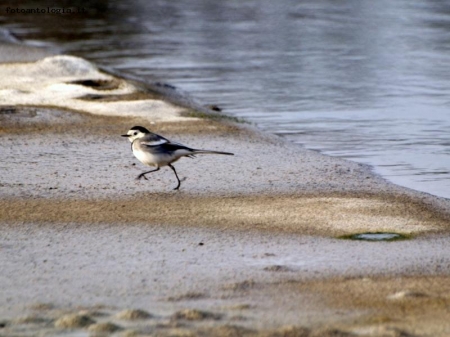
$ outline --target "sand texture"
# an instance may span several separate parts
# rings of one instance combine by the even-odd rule
[[[275,136],[263,134],[247,123],[237,123],[195,104],[188,97],[182,105],[176,89],[159,85],[163,90],[100,70],[90,62],[70,56],[49,56],[30,63],[28,53],[24,63],[0,63],[0,258],[0,336],[418,336],[450,336],[450,277],[450,201],[390,184],[363,165],[309,151]],[[194,159],[184,158],[174,164],[182,181],[181,191],[173,191],[176,181],[171,170],[165,167],[140,182],[134,178],[146,169],[132,155],[129,142],[119,136],[135,125],[142,125],[173,140],[195,148],[234,152],[235,156],[203,155]],[[403,235],[403,240],[388,242],[351,241],[347,236],[367,232],[391,232]],[[173,95],[163,95],[164,90],[175,91]]]

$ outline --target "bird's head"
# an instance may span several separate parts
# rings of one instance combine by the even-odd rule
[[[127,132],[128,133],[120,136],[125,137],[126,137],[132,142],[136,139],[141,138],[150,133],[150,131],[145,128],[141,126],[134,126]]]

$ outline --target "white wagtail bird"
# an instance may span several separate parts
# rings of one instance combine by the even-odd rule
[[[178,143],[173,142],[157,134],[153,133],[141,126],[134,126],[124,135],[121,137],[128,137],[131,143],[132,151],[136,158],[145,165],[153,167],[156,167],[156,169],[141,173],[137,178],[138,180],[142,178],[147,179],[145,175],[149,173],[158,171],[162,166],[169,166],[173,171],[177,179],[178,183],[174,190],[178,190],[181,183],[176,171],[172,164],[173,163],[183,157],[188,157],[192,158],[197,154],[211,154],[234,155],[233,153],[208,150],[193,149]]]

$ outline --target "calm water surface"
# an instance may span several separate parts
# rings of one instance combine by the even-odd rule
[[[0,22],[19,36],[30,42],[38,40],[59,45],[68,52],[145,78],[167,82],[189,93],[204,104],[217,104],[228,114],[244,117],[270,132],[282,135],[299,144],[329,154],[372,165],[377,173],[400,185],[450,198],[450,3],[443,1],[378,0],[374,1],[355,0],[343,1],[308,0],[304,1],[238,0],[216,1],[202,0],[134,1],[91,2],[85,15],[48,15],[44,17],[0,14]]]

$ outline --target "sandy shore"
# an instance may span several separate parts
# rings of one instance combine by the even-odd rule
[[[105,73],[85,60],[51,57],[31,63],[0,64],[0,152],[2,156],[0,184],[0,261],[3,267],[0,277],[0,335],[11,336],[133,335],[184,336],[449,336],[450,275],[450,201],[396,186],[371,173],[368,167],[303,149],[280,138],[262,133],[245,123],[237,123],[213,114],[188,99],[182,100],[175,89],[162,85],[151,85]],[[119,136],[135,125],[143,125],[169,138],[193,147],[235,152],[235,157],[209,156],[181,160],[174,165],[183,181],[180,192],[172,191],[176,182],[171,171],[165,168],[143,181],[133,179],[145,169],[131,154],[129,143]],[[406,240],[390,242],[350,241],[340,237],[365,232],[391,232],[404,235]],[[36,85],[30,72],[39,78],[40,86]]]

